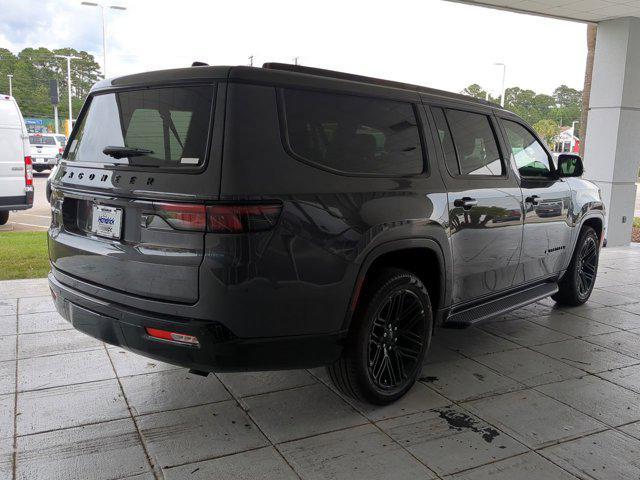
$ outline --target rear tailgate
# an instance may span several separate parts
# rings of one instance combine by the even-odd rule
[[[64,272],[78,278],[116,290],[140,296],[184,303],[195,303],[198,298],[198,269],[202,259],[204,244],[204,233],[174,230],[159,218],[152,218],[157,210],[154,205],[162,202],[114,196],[60,188],[54,191],[53,202],[55,211],[51,231],[50,256],[54,266]],[[119,220],[112,225],[113,237],[104,236],[104,231],[97,232],[101,208],[113,209]],[[66,169],[62,171],[86,178],[93,176],[102,178],[104,171],[93,172],[89,169]],[[108,172],[104,183],[113,181],[114,173]]]
[[[182,88],[147,89],[142,93],[128,91],[120,94],[101,95],[84,108],[64,159],[52,180],[52,204],[53,214],[49,246],[50,258],[54,268],[86,282],[139,297],[189,304],[196,303],[199,297],[198,272],[204,253],[204,231],[189,213],[189,209],[204,207],[205,202],[218,199],[219,183],[219,150],[210,139],[215,134],[212,130],[214,86],[207,85],[185,95]],[[134,148],[158,153],[141,155],[130,153],[130,158],[117,158],[102,154],[103,147]],[[176,222],[174,208],[182,208],[181,218]],[[171,111],[157,113],[158,104]],[[110,118],[116,112],[123,118]],[[164,90],[155,96],[154,90]]]
[[[43,163],[47,163],[56,158],[59,153],[59,148],[52,136],[46,136],[38,134],[30,134],[30,153],[32,160],[35,164]]]

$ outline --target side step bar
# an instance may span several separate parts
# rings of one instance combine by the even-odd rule
[[[545,283],[509,294],[493,300],[471,307],[458,311],[452,312],[442,325],[446,328],[465,328],[479,322],[499,316],[542,299],[554,294],[558,291],[558,286],[556,282]]]

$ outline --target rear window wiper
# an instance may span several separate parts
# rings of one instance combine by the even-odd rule
[[[129,157],[143,156],[155,153],[151,150],[142,148],[132,147],[108,146],[103,149],[103,153],[112,157],[118,159]]]

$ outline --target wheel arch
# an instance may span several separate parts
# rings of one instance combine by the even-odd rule
[[[343,331],[348,332],[357,304],[366,285],[366,281],[376,271],[385,267],[394,267],[406,269],[417,275],[426,286],[430,296],[434,311],[434,325],[439,317],[437,313],[447,306],[449,302],[451,276],[448,272],[450,259],[446,256],[445,251],[437,240],[430,238],[409,239],[389,241],[377,246],[368,253],[360,266],[355,286],[350,298],[349,307],[343,326]],[[436,275],[432,274],[435,267]]]
[[[566,258],[565,263],[560,276],[562,278],[570,264],[574,254],[576,246],[580,237],[580,234],[586,225],[595,230],[599,241],[599,245],[602,246],[605,236],[604,217],[600,213],[594,212],[590,214],[585,215],[575,227],[575,232],[572,237],[569,253]]]

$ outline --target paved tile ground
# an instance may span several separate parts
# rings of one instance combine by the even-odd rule
[[[0,479],[325,479],[392,479],[503,480],[638,479],[640,475],[640,247],[603,250],[598,285],[589,304],[578,308],[560,309],[548,299],[476,328],[438,331],[418,384],[398,403],[382,408],[360,404],[335,393],[323,369],[276,372],[211,375],[207,378],[189,375],[187,371],[102,344],[73,330],[54,311],[44,279],[0,282]]]

